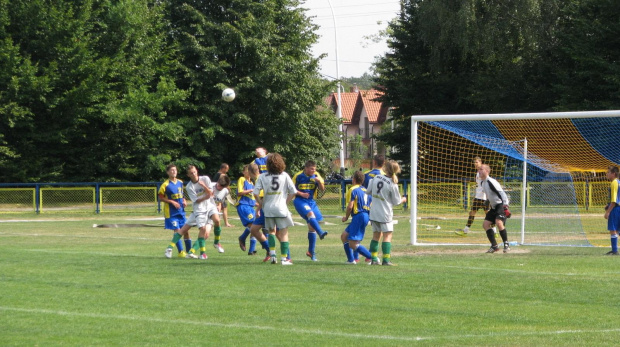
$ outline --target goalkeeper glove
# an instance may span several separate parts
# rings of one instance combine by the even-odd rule
[[[504,214],[506,218],[510,218],[511,216],[511,212],[510,212],[508,204],[503,206],[504,210]]]

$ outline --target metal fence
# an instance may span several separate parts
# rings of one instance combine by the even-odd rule
[[[139,213],[158,214],[162,212],[163,205],[159,200],[157,194],[162,182],[146,182],[98,183],[89,182],[85,183],[8,183],[0,184],[0,214],[32,212],[39,213],[59,213],[64,212],[87,213]],[[568,204],[587,210],[604,206],[608,198],[608,182],[545,183],[539,182],[532,182],[528,184],[526,207],[535,207],[541,205],[548,207],[564,207]],[[440,201],[452,201],[447,204],[440,204],[445,208],[458,208],[469,209],[473,197],[474,183],[421,183],[418,187],[418,202],[421,206],[428,205],[436,205]],[[326,181],[326,190],[319,193],[316,200],[323,214],[342,214],[345,208],[345,192],[352,185],[350,180]],[[519,183],[513,184],[506,184],[506,191],[510,196],[511,204],[520,205],[520,192],[522,188]],[[408,180],[401,180],[399,185],[401,194],[410,194]],[[405,204],[401,207],[395,208],[395,212],[405,213],[409,207]],[[231,198],[236,199],[236,186],[230,186]],[[192,211],[191,202],[186,210]],[[293,212],[292,202],[288,208]]]

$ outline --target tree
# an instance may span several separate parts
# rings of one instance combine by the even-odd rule
[[[203,1],[169,0],[166,4],[171,25],[170,39],[179,43],[184,69],[178,80],[182,87],[191,91],[190,107],[184,115],[184,126],[188,132],[191,155],[204,161],[212,171],[223,161],[239,165],[250,162],[255,147],[260,145],[272,152],[280,152],[286,159],[288,168],[300,168],[307,159],[328,156],[338,144],[337,119],[326,109],[319,109],[330,86],[322,81],[318,72],[318,60],[311,57],[310,48],[317,39],[315,28],[294,0],[272,0],[260,1],[234,0],[207,2]],[[221,91],[226,87],[234,88],[237,98],[228,104],[220,99]]]
[[[11,87],[1,96],[3,105],[11,105],[2,109],[2,135],[14,154],[1,178],[6,181],[98,181],[151,179],[153,170],[160,176],[163,169],[162,163],[180,151],[178,137],[182,128],[169,120],[168,113],[183,103],[186,94],[178,89],[170,76],[175,67],[174,50],[167,44],[161,6],[152,6],[145,0],[131,0],[116,2],[85,1],[81,2],[29,0],[3,2],[0,15],[2,19],[0,57],[11,57],[2,61],[10,72],[2,77],[1,83]],[[154,160],[154,153],[165,153],[163,160]]]
[[[377,83],[384,94],[381,100],[394,108],[391,113],[395,126],[394,131],[382,135],[378,138],[394,148],[393,157],[408,165],[410,154],[410,116],[418,114],[453,114],[532,111],[543,111],[551,109],[555,99],[550,87],[554,80],[551,72],[551,63],[545,61],[554,45],[558,1],[533,0],[500,2],[481,0],[472,0],[460,2],[445,0],[431,1],[411,0],[404,2],[399,18],[390,24],[389,52],[376,65]]]

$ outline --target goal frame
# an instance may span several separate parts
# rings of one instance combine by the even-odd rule
[[[411,155],[410,186],[411,196],[409,205],[410,207],[410,244],[416,246],[429,246],[446,245],[448,244],[428,243],[421,243],[417,241],[418,183],[418,126],[419,122],[439,121],[464,121],[487,120],[552,119],[598,118],[603,118],[620,117],[620,110],[611,110],[607,111],[593,111],[559,112],[519,113],[479,114],[445,115],[427,115],[411,116]],[[521,193],[521,201],[525,201],[525,197],[527,188],[527,166],[528,162],[527,153],[527,138],[524,138],[523,186]],[[522,203],[521,218],[520,244],[525,244],[525,230],[526,204]]]

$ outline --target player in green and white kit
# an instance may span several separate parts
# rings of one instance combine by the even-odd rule
[[[288,209],[287,205],[295,196],[297,191],[290,176],[284,171],[286,167],[285,163],[281,155],[277,153],[272,153],[267,156],[267,160],[266,164],[267,172],[261,174],[257,180],[253,192],[256,201],[261,204],[265,219],[265,226],[271,233],[275,231],[277,237],[280,242],[281,250],[281,261],[282,265],[290,265],[294,264],[287,258],[289,247],[288,228],[294,225],[291,213]],[[275,250],[270,246],[271,263],[276,265],[277,261]],[[264,197],[259,196],[261,190],[264,190]]]
[[[191,180],[186,187],[187,194],[193,203],[193,211],[182,230],[188,230],[194,225],[199,228],[199,235],[187,257],[205,259],[209,258],[206,254],[206,240],[209,236],[211,228],[214,224],[219,225],[219,215],[213,199],[213,193],[210,187],[212,185],[208,176],[199,176],[196,166],[190,164],[186,173]],[[195,254],[198,249],[201,252],[199,257]]]
[[[222,205],[227,199],[229,192],[230,178],[225,174],[221,174],[216,182],[212,183],[210,187],[213,193],[212,198],[214,204],[219,212],[223,209]],[[213,246],[217,249],[219,253],[224,253],[224,250],[220,243],[221,235],[221,226],[218,220],[218,223],[214,223],[214,241]]]
[[[389,160],[384,163],[383,170],[384,174],[376,175],[370,182],[366,194],[372,195],[372,203],[370,207],[369,219],[373,230],[373,239],[370,245],[370,250],[372,258],[372,265],[379,265],[378,252],[379,241],[383,235],[382,247],[383,259],[382,265],[392,266],[391,259],[391,244],[393,228],[393,206],[406,202],[406,197],[401,197],[399,190],[397,174],[400,173],[400,166],[394,160]]]

